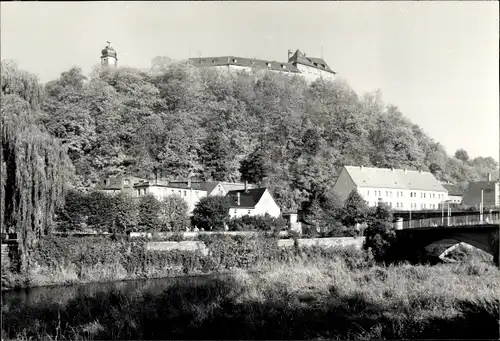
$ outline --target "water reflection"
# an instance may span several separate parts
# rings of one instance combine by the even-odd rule
[[[154,294],[159,294],[170,286],[181,283],[184,284],[197,284],[210,279],[220,278],[225,275],[218,274],[214,275],[186,276],[171,278],[148,279],[101,283],[94,283],[65,286],[40,287],[5,291],[2,291],[2,307],[25,306],[35,306],[41,304],[55,304],[64,305],[70,300],[81,296],[94,297],[99,293],[103,293],[113,291],[118,291],[127,294],[131,294],[135,292],[146,292]]]

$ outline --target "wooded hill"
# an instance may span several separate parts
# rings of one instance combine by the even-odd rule
[[[62,73],[59,78],[41,86],[35,76],[19,70],[13,63],[2,62],[2,122],[24,115],[46,140],[63,146],[74,167],[72,185],[79,188],[92,186],[104,176],[126,173],[154,179],[179,180],[190,176],[203,180],[239,181],[241,176],[269,187],[282,210],[296,209],[307,199],[329,196],[341,166],[350,165],[420,169],[433,172],[438,179],[451,181],[464,188],[468,181],[484,178],[489,171],[498,178],[498,165],[491,157],[470,159],[465,150],[459,150],[451,158],[442,146],[404,116],[395,106],[384,104],[378,92],[358,96],[344,81],[326,82],[320,80],[308,85],[302,78],[270,73],[250,74],[246,73],[228,74],[209,69],[198,69],[185,62],[172,62],[165,58],[155,58],[149,71],[130,68],[96,69],[87,77],[76,67]],[[5,149],[12,141],[16,132],[2,129],[2,144]],[[3,152],[2,173],[10,171]],[[25,162],[35,162],[33,157]],[[58,156],[64,164],[64,156]]]

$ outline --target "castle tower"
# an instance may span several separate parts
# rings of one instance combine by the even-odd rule
[[[102,66],[106,66],[117,67],[117,62],[118,60],[116,51],[110,46],[110,42],[108,40],[107,43],[108,45],[100,52],[102,53],[101,58],[101,64]]]

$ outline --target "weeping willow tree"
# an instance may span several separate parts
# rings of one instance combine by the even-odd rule
[[[1,130],[2,142],[0,146],[1,182],[0,190],[2,202],[0,220],[3,232],[12,233],[17,233],[22,257],[22,267],[28,265],[30,251],[41,236],[50,233],[53,224],[54,210],[64,204],[65,191],[73,173],[73,167],[63,147],[42,127],[37,125],[39,105],[43,99],[43,91],[35,76],[17,69],[15,64],[2,62],[1,69],[2,74],[1,83]]]

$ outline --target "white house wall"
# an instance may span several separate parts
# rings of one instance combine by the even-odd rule
[[[262,196],[260,200],[255,207],[255,214],[259,215],[263,215],[267,213],[271,216],[274,217],[279,217],[281,213],[281,211],[279,207],[274,200],[272,196],[268,190],[266,190]]]
[[[140,188],[136,190],[136,195],[141,196],[148,194],[152,194],[157,200],[162,200],[169,196],[176,195],[180,197],[185,200],[188,205],[188,213],[191,214],[194,209],[196,205],[202,198],[207,196],[207,192],[202,190],[184,189],[175,188],[158,186],[148,186],[150,187]]]
[[[381,188],[365,187],[359,187],[358,192],[368,204],[371,208],[377,205],[380,199],[394,210],[423,210],[436,209],[440,208],[441,203],[449,199],[446,191],[422,191],[402,189]]]

